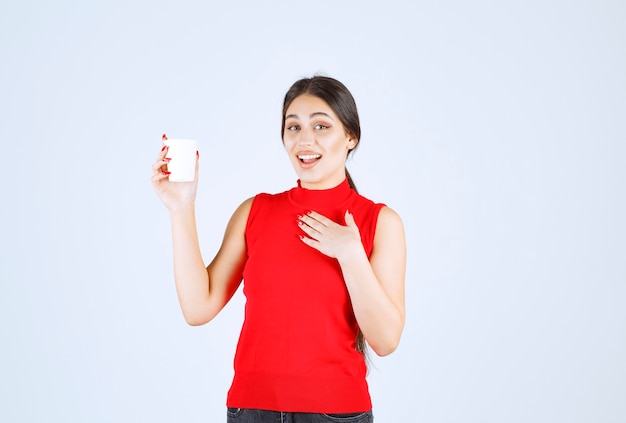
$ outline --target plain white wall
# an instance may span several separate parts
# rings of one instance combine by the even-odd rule
[[[276,192],[292,187],[296,179],[280,144],[280,105],[285,91],[294,80],[317,73],[335,76],[350,88],[359,104],[363,130],[362,145],[348,165],[362,193],[397,210],[404,218],[408,240],[407,321],[401,346],[392,356],[374,360],[370,381],[377,422],[626,422],[626,192],[626,125],[626,5],[620,1],[434,2],[402,1],[233,2],[147,1],[76,2],[7,0],[0,5],[0,107],[2,166],[0,269],[0,420],[6,422],[225,422],[225,398],[232,374],[232,359],[243,311],[241,292],[216,320],[200,329],[186,326],[179,311],[172,279],[170,237],[167,214],[150,186],[150,167],[160,147],[160,134],[196,137],[201,144],[201,181],[197,204],[202,253],[208,262],[218,248],[227,219],[240,201],[261,191]]]

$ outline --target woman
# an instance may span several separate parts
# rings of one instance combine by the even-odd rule
[[[306,423],[336,421],[373,422],[370,398],[366,381],[365,342],[381,357],[396,350],[404,324],[404,281],[406,256],[404,231],[401,219],[392,209],[364,198],[357,193],[345,166],[346,158],[359,144],[360,126],[355,100],[343,84],[332,78],[317,76],[295,82],[284,97],[281,138],[298,178],[297,187],[279,194],[260,194],[243,202],[234,213],[227,226],[222,245],[212,262],[205,268],[198,242],[194,206],[197,182],[173,183],[168,182],[166,146],[153,166],[152,180],[155,191],[169,210],[173,236],[174,270],[177,293],[185,319],[191,325],[205,324],[218,315],[244,279],[245,317],[234,360],[235,374],[227,399],[229,422],[289,421]]]

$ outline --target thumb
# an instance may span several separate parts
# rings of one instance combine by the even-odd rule
[[[344,218],[347,227],[355,227],[357,226],[354,219],[353,215],[351,214],[349,210],[346,210]]]
[[[199,151],[196,151],[196,155],[195,170],[195,178],[196,182],[198,180],[199,170]]]

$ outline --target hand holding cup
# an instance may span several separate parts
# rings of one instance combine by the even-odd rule
[[[197,186],[198,156],[197,144],[196,140],[178,138],[169,140],[164,133],[163,138],[163,146],[156,161],[152,167],[153,172],[152,181],[155,191],[169,210],[181,209],[193,204],[195,198]]]

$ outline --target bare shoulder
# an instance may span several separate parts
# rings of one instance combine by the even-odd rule
[[[227,225],[221,247],[208,268],[216,274],[215,280],[221,280],[220,276],[228,275],[225,279],[227,280],[240,278],[240,268],[244,262],[246,248],[245,237],[245,232],[248,218],[254,197],[245,200],[239,205],[232,215]],[[234,271],[237,274],[233,277],[231,273]]]
[[[246,226],[248,218],[254,198],[255,197],[251,197],[242,202],[236,209],[232,215],[227,225],[224,236],[223,247],[228,245],[232,242],[242,243],[244,239]]]
[[[245,221],[247,221],[248,216],[250,212],[251,208],[253,202],[255,197],[250,197],[241,203],[237,208],[233,214],[233,218],[242,219]]]
[[[209,274],[209,289],[212,299],[210,307],[209,320],[213,318],[224,306],[230,299],[241,282],[246,258],[246,247],[245,232],[248,218],[253,200],[253,198],[249,198],[240,204],[234,212],[230,219],[226,228],[221,246],[211,263],[206,267]]]
[[[403,222],[399,214],[394,210],[387,206],[381,207],[378,217],[376,231],[376,237],[380,233],[390,233],[388,232],[397,233],[404,233],[404,227]]]

